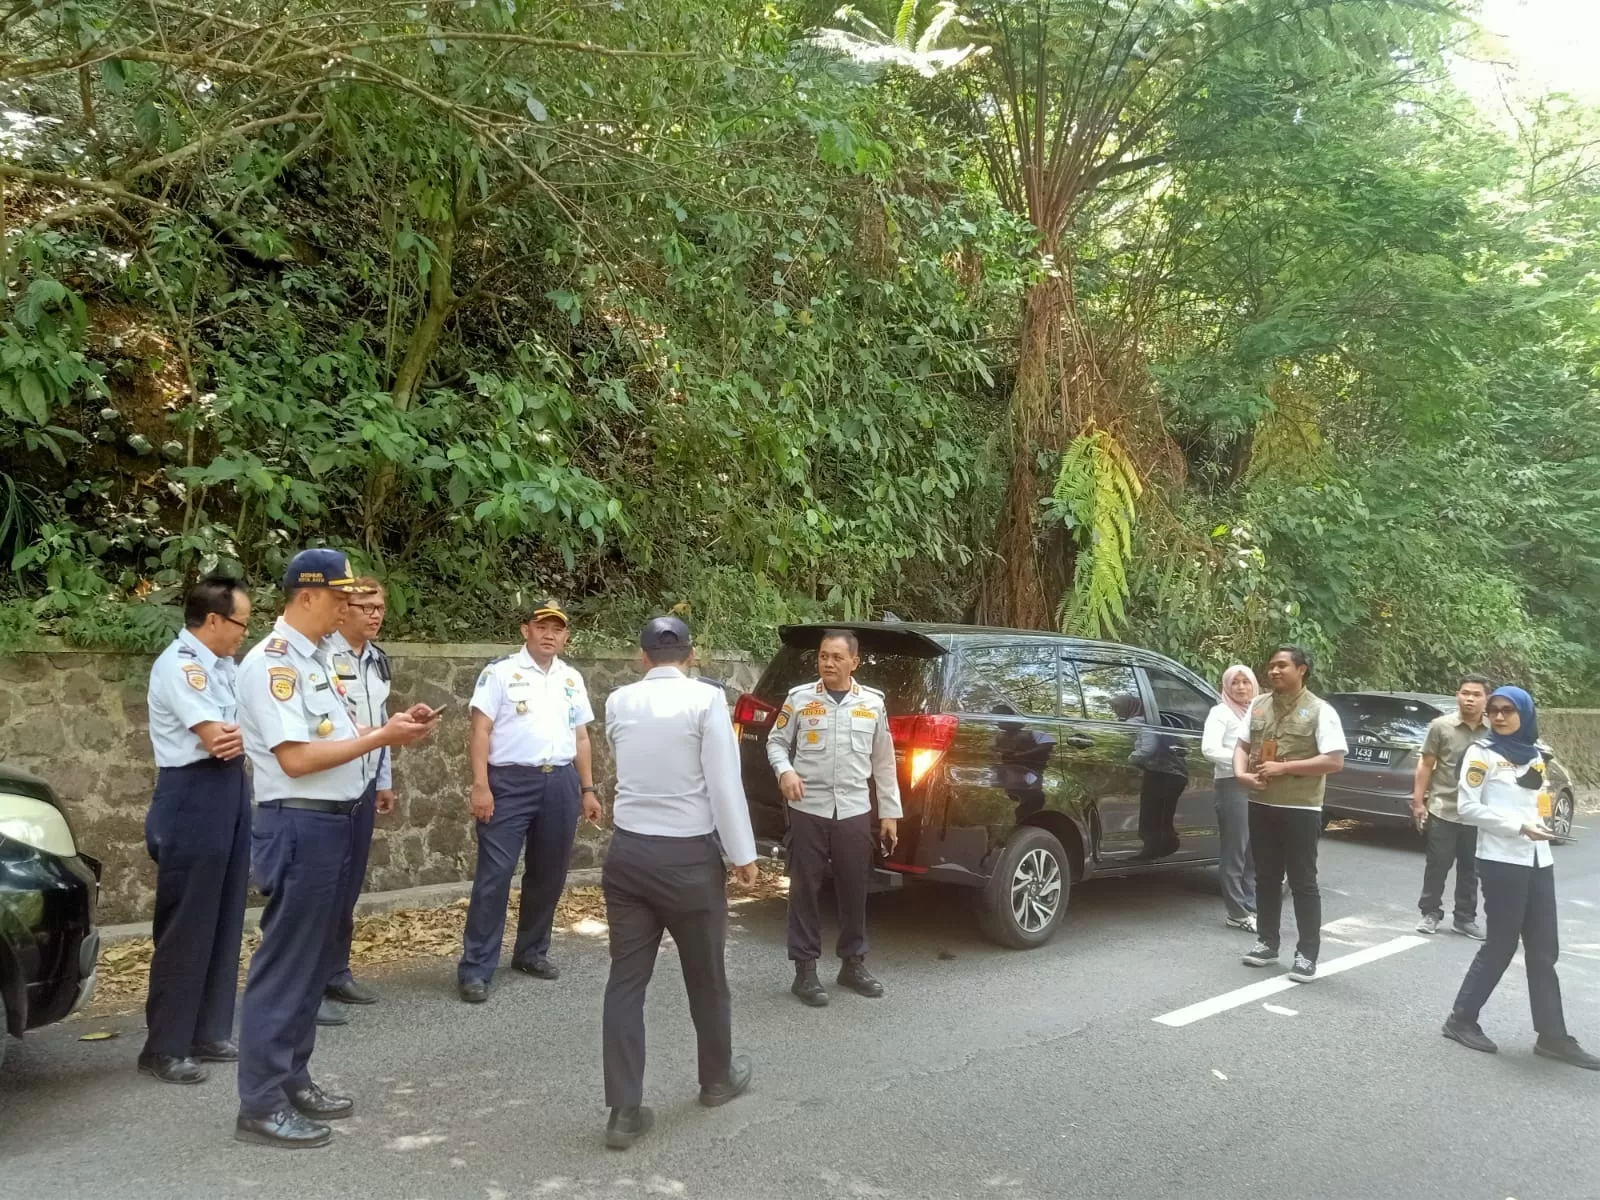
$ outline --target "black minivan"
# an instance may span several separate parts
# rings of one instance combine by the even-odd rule
[[[94,923],[101,864],[79,850],[57,797],[48,784],[17,768],[0,763],[0,1018],[0,1060],[3,1056],[7,1035],[20,1037],[28,1030],[59,1021],[89,1002],[94,992],[100,935]]]
[[[880,887],[900,886],[908,879],[951,883],[979,890],[979,920],[986,934],[1004,945],[1029,949],[1049,941],[1063,917],[1073,882],[1216,863],[1218,843],[1212,770],[1199,749],[1204,720],[1219,697],[1207,683],[1168,657],[1126,646],[1033,631],[912,623],[843,624],[861,641],[859,681],[885,693],[895,742],[904,812],[895,859],[878,863]],[[766,756],[765,741],[788,690],[816,676],[816,652],[825,626],[799,625],[780,628],[781,648],[754,688],[735,707],[745,787],[757,839],[770,847],[784,838],[787,815]]]

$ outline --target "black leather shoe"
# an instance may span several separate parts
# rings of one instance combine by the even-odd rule
[[[1473,1050],[1492,1054],[1497,1052],[1498,1047],[1483,1031],[1478,1023],[1452,1013],[1441,1028],[1443,1036]]]
[[[326,1121],[347,1118],[353,1114],[355,1105],[350,1097],[327,1093],[319,1086],[313,1083],[302,1089],[291,1091],[289,1095],[291,1103],[298,1112],[307,1117],[320,1121]]]
[[[325,999],[319,1003],[316,1019],[316,1025],[323,1027],[335,1027],[349,1024],[349,1018],[340,1006]]]
[[[209,1072],[192,1058],[141,1053],[138,1059],[138,1071],[165,1083],[187,1085],[198,1084],[207,1080]]]
[[[814,1007],[826,1007],[829,1001],[829,996],[818,978],[815,961],[795,961],[795,979],[791,987],[791,992],[807,1005]]]
[[[213,1043],[199,1044],[191,1048],[190,1057],[197,1062],[224,1063],[238,1062],[238,1045],[231,1040]]]
[[[715,1107],[723,1105],[743,1094],[749,1087],[753,1074],[752,1060],[746,1055],[737,1055],[732,1059],[729,1078],[726,1082],[704,1086],[700,1089],[699,1100],[700,1104],[707,1107]]]
[[[525,959],[513,960],[512,965],[513,969],[536,978],[553,981],[559,978],[560,970],[546,955],[536,955]]]
[[[476,1004],[484,1003],[488,998],[489,989],[486,981],[473,980],[458,982],[458,992],[461,1000],[467,1003]]]
[[[376,1004],[379,1000],[378,994],[371,989],[351,979],[351,981],[329,985],[324,994],[326,998],[343,1004],[360,1006]]]
[[[838,985],[848,988],[865,997],[874,998],[883,996],[884,989],[881,983],[865,968],[863,959],[859,956],[853,956],[845,959],[836,980]]]
[[[328,1126],[311,1121],[293,1109],[285,1109],[263,1118],[248,1118],[241,1116],[236,1120],[235,1140],[290,1149],[304,1149],[324,1146],[331,1140],[332,1132]]]
[[[605,1134],[605,1143],[608,1148],[618,1150],[628,1149],[637,1139],[650,1131],[654,1123],[653,1110],[645,1106],[624,1109],[612,1108]]]
[[[1570,1036],[1551,1036],[1542,1034],[1537,1037],[1534,1053],[1539,1056],[1553,1059],[1585,1070],[1600,1071],[1600,1059],[1582,1049],[1576,1039]]]

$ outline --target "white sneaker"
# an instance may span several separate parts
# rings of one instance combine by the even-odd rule
[[[1253,933],[1257,932],[1256,916],[1252,913],[1248,913],[1240,917],[1228,917],[1225,923],[1230,927]]]
[[[1436,934],[1441,924],[1441,917],[1429,914],[1423,916],[1416,927],[1416,932],[1427,935]]]

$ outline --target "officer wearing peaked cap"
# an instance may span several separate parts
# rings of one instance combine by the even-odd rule
[[[245,748],[254,769],[256,805],[252,845],[252,875],[268,900],[243,999],[239,1043],[237,1139],[292,1149],[328,1143],[331,1131],[320,1122],[350,1116],[355,1106],[351,1099],[326,1093],[311,1080],[308,1067],[315,1040],[317,1008],[338,956],[338,916],[353,848],[356,805],[368,786],[373,750],[416,743],[436,728],[437,716],[421,704],[374,729],[356,724],[325,641],[346,616],[347,595],[358,590],[344,554],[327,548],[300,551],[290,562],[284,580],[285,606],[269,637],[248,652],[239,670],[238,693]]]
[[[168,1084],[196,1084],[208,1077],[202,1062],[229,1062],[238,1057],[232,1038],[242,931],[248,884],[250,836],[250,784],[244,768],[243,738],[238,726],[234,658],[247,630],[252,605],[239,580],[213,574],[196,583],[185,599],[183,631],[153,664],[148,690],[149,728],[159,776],[146,823],[147,849],[157,865],[154,941],[146,1008],[148,1033],[138,1070]]]
[[[615,752],[617,782],[613,816],[615,831],[606,856],[602,882],[609,926],[611,965],[604,1002],[603,1041],[606,1104],[612,1109],[605,1140],[612,1149],[625,1149],[652,1127],[652,1110],[641,1105],[645,1059],[644,1000],[664,933],[670,933],[678,950],[698,1044],[700,1103],[709,1107],[725,1104],[747,1089],[754,1070],[748,1057],[732,1054],[731,1007],[724,960],[727,918],[725,855],[745,886],[757,880],[756,849],[740,775],[737,743],[722,694],[685,675],[693,660],[690,629],[676,617],[659,617],[646,624],[640,638],[645,678],[613,691],[606,703],[606,732]]]
[[[536,605],[521,628],[525,646],[516,654],[491,662],[481,673],[471,699],[470,759],[473,776],[470,804],[476,822],[478,857],[458,968],[458,993],[466,1003],[483,1003],[499,963],[512,875],[525,846],[525,864],[513,968],[540,979],[555,980],[560,971],[549,957],[554,916],[564,885],[579,816],[598,823],[602,811],[593,783],[588,726],[594,716],[581,673],[558,657],[568,638],[570,619],[558,603],[550,599]]]
[[[894,849],[901,810],[894,751],[883,694],[853,680],[860,661],[858,639],[847,629],[824,630],[818,652],[819,681],[799,685],[787,695],[766,746],[788,812],[790,873],[788,953],[795,966],[794,994],[808,1006],[824,1007],[829,999],[815,969],[821,946],[819,894],[824,878],[832,872],[840,931],[836,949],[842,963],[836,982],[866,997],[881,997],[884,987],[867,970],[866,900],[875,853],[869,784],[875,784],[881,834],[886,852]]]

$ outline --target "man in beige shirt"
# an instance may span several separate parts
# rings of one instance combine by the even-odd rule
[[[1436,934],[1443,920],[1443,890],[1453,862],[1456,870],[1453,924],[1455,931],[1480,942],[1486,935],[1476,920],[1478,883],[1476,869],[1477,827],[1459,820],[1457,809],[1457,789],[1463,755],[1471,744],[1489,733],[1483,714],[1492,684],[1482,675],[1467,675],[1461,680],[1456,695],[1458,711],[1441,716],[1430,723],[1415,772],[1411,810],[1418,829],[1426,832],[1426,856],[1418,933]]]

